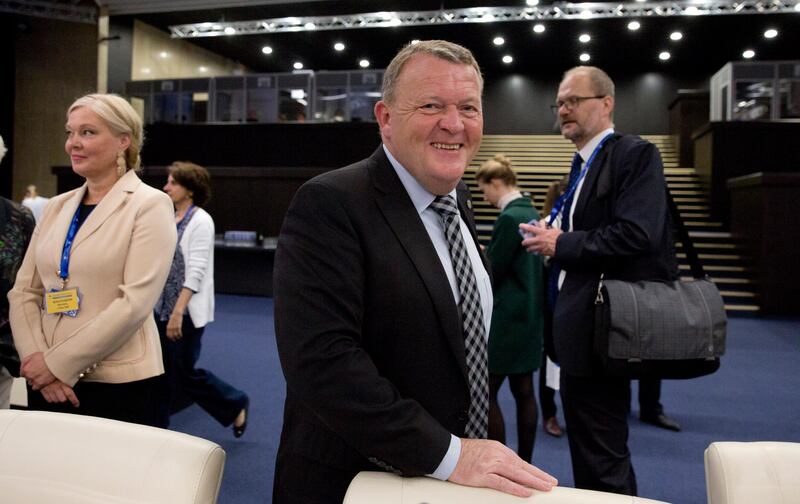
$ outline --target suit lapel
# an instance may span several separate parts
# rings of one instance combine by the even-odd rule
[[[413,264],[426,287],[438,316],[445,336],[456,358],[465,380],[467,379],[464,338],[458,309],[455,303],[450,285],[435,249],[428,238],[428,233],[411,200],[380,146],[372,157],[369,169],[376,191],[376,202],[385,219]]]
[[[575,210],[573,216],[573,228],[578,229],[582,219],[583,213],[589,200],[594,198],[598,178],[603,171],[607,169],[608,156],[611,150],[610,147],[616,139],[612,137],[603,147],[602,151],[597,154],[585,176],[582,188],[575,206]]]
[[[73,250],[77,248],[80,244],[90,236],[121,206],[125,203],[130,193],[132,193],[141,182],[133,170],[129,170],[123,177],[119,179],[88,217],[77,232],[73,246]],[[70,214],[70,220],[74,213]]]

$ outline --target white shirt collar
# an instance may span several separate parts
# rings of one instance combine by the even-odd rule
[[[614,128],[612,127],[601,132],[591,139],[583,148],[578,151],[584,163],[588,160],[594,150],[601,141],[607,135],[614,132]]]
[[[498,206],[501,212],[502,212],[509,203],[514,200],[523,197],[519,190],[514,190],[499,198],[498,202]]]
[[[389,161],[395,170],[401,182],[409,196],[418,214],[420,214],[429,207],[434,200],[436,196],[431,193],[414,178],[394,157],[384,143],[382,146]],[[455,187],[449,194],[457,202],[457,196]]]

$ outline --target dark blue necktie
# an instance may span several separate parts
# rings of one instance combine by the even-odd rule
[[[554,307],[558,294],[558,280],[560,275],[561,269],[556,260],[550,260],[550,274],[548,280],[548,285],[547,300],[551,309]],[[564,233],[570,230],[570,214],[575,192],[573,191],[571,196],[564,202],[561,213],[561,229]],[[567,185],[568,191],[572,188],[573,184],[577,184],[582,162],[580,154],[576,152],[571,165],[569,177],[569,181]]]

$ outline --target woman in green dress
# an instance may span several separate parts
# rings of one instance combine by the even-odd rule
[[[491,265],[493,280],[494,304],[489,341],[490,402],[489,421],[489,438],[505,442],[504,420],[497,401],[498,391],[507,376],[517,410],[518,454],[523,460],[531,461],[538,415],[532,373],[541,366],[542,358],[543,309],[542,268],[540,257],[527,253],[522,246],[518,225],[540,217],[530,198],[522,195],[516,186],[516,177],[508,158],[499,154],[483,164],[476,173],[476,178],[485,200],[501,210],[494,225],[490,243],[486,249]]]

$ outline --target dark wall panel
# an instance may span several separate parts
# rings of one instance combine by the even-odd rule
[[[8,152],[0,164],[0,195],[8,198],[12,197],[12,177],[14,128],[15,72],[15,34],[16,28],[13,16],[0,15],[0,45],[3,49],[4,54],[2,71],[0,73],[0,135],[3,139]]]

